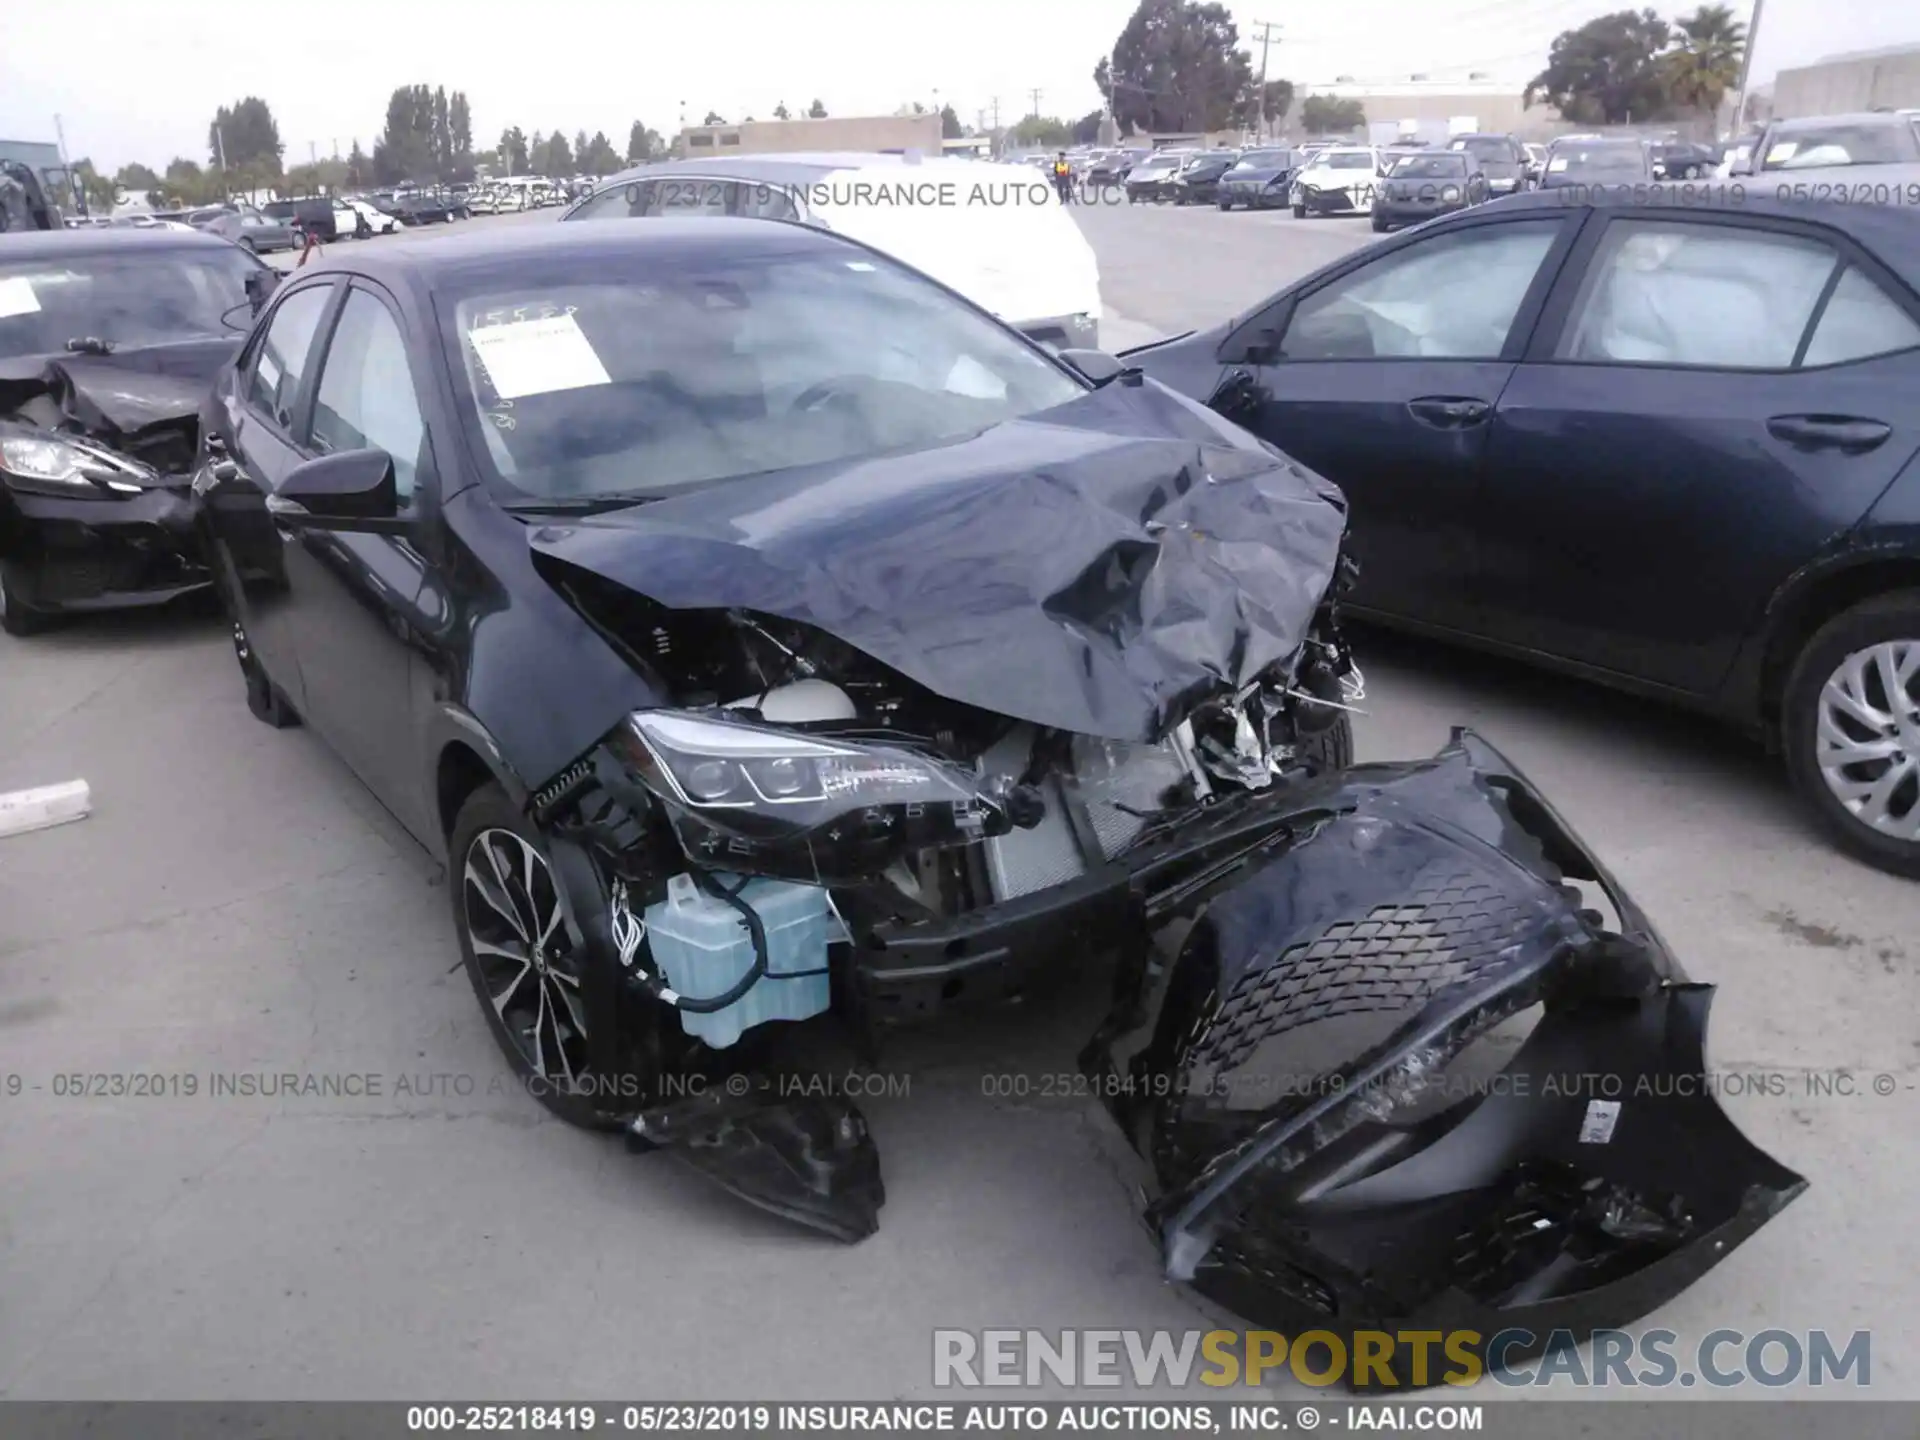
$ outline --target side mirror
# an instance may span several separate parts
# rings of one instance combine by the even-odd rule
[[[369,448],[336,452],[307,461],[293,468],[274,494],[275,501],[292,502],[314,517],[344,520],[370,520],[393,519],[399,511],[393,458],[384,450]]]
[[[1138,368],[1129,366],[1122,360],[1102,350],[1081,348],[1067,348],[1056,352],[1058,358],[1096,386],[1103,386],[1115,379],[1124,377],[1130,372],[1138,376]]]
[[[255,317],[259,314],[282,278],[280,272],[264,266],[250,272],[245,279],[244,285],[251,312]]]

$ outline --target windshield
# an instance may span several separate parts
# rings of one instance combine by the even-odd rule
[[[645,251],[614,259],[515,261],[515,276],[487,275],[479,287],[435,299],[467,398],[462,409],[504,487],[536,501],[653,496],[703,482],[947,441],[1071,401],[1084,386],[994,321],[891,263],[850,248],[845,251],[704,257],[668,273]]]
[[[1313,168],[1344,170],[1371,170],[1375,168],[1375,161],[1372,155],[1366,152],[1321,152],[1312,163]]]
[[[1291,151],[1283,150],[1262,150],[1250,152],[1242,156],[1235,167],[1237,169],[1285,168],[1289,163]]]
[[[1821,167],[1920,161],[1920,135],[1912,125],[1893,123],[1884,125],[1856,123],[1794,129],[1770,144],[1761,168],[1766,171]]]
[[[1516,159],[1512,142],[1500,137],[1474,137],[1453,140],[1451,148],[1457,151],[1464,151],[1482,162],[1491,161],[1505,163],[1514,163]]]
[[[134,348],[206,338],[231,338],[250,322],[244,278],[260,266],[238,248],[219,246],[205,249],[91,255],[0,265],[0,359],[63,353],[71,340],[99,339],[116,348]],[[239,308],[231,326],[221,319]]]
[[[1425,178],[1460,177],[1466,173],[1465,157],[1457,155],[1416,155],[1402,158],[1395,162],[1390,173],[1395,178]]]
[[[1553,151],[1547,167],[1549,172],[1555,174],[1569,172],[1644,175],[1648,168],[1648,160],[1642,148],[1636,144],[1573,148]]]

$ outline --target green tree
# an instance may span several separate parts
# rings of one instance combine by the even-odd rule
[[[508,174],[526,174],[531,170],[530,157],[530,145],[527,137],[520,127],[514,126],[502,132],[498,149],[501,162]]]
[[[622,159],[605,134],[597,131],[587,142],[582,152],[576,155],[576,162],[581,170],[596,177],[613,173],[622,167]]]
[[[1071,126],[1072,141],[1077,145],[1092,145],[1098,141],[1101,126],[1105,119],[1106,113],[1104,109],[1096,109],[1089,112]]]
[[[785,121],[790,119],[791,115],[783,100],[777,104],[772,113],[775,120]]]
[[[1147,132],[1211,130],[1227,127],[1248,92],[1252,75],[1250,59],[1239,47],[1238,30],[1225,4],[1192,0],[1141,0],[1111,49],[1111,64],[1103,57],[1093,76],[1102,93],[1110,96],[1116,120],[1127,128]]]
[[[943,139],[955,139],[963,136],[964,128],[953,106],[949,103],[944,105],[940,113]]]
[[[470,165],[472,161],[473,141],[471,114],[468,98],[464,92],[455,90],[449,97],[448,118],[449,133],[456,164]]]
[[[357,187],[370,184],[373,178],[371,160],[362,149],[357,138],[353,141],[346,163],[349,186]]]
[[[208,133],[208,152],[211,163],[231,169],[257,165],[268,174],[276,175],[280,172],[283,148],[275,120],[265,100],[249,95],[232,105],[218,107]]]
[[[1249,127],[1277,126],[1288,114],[1295,96],[1295,87],[1289,79],[1273,79],[1266,82],[1263,95],[1258,80],[1250,84],[1241,113],[1241,123]]]
[[[822,101],[817,98],[812,101],[807,113],[808,118],[827,118],[827,111]]]
[[[664,152],[665,147],[662,137],[639,120],[635,120],[631,127],[625,156],[626,164],[635,165],[646,163]]]
[[[384,184],[440,178],[446,158],[445,100],[443,91],[437,104],[435,92],[423,84],[396,88],[389,97],[384,131],[375,141],[371,164],[377,181]]]
[[[1308,134],[1319,135],[1344,133],[1360,129],[1367,123],[1362,103],[1356,99],[1317,95],[1308,95],[1302,104],[1301,121]]]
[[[564,133],[556,129],[549,140],[544,163],[540,168],[540,172],[550,177],[561,178],[571,175],[574,171],[573,153]]]
[[[206,203],[210,195],[209,178],[197,163],[185,157],[177,157],[169,162],[159,187],[171,205],[192,206]]]
[[[1612,12],[1556,37],[1550,50],[1547,67],[1529,83],[1524,96],[1528,106],[1544,100],[1576,124],[1613,124],[1668,118],[1672,110],[1663,55],[1672,37],[1672,28],[1651,9]]]
[[[1674,45],[1663,57],[1667,93],[1673,105],[1693,112],[1698,123],[1709,131],[1728,91],[1737,86],[1747,40],[1746,25],[1735,20],[1728,5],[1705,5],[1675,21]]]
[[[1015,124],[1011,132],[1016,143],[1024,147],[1037,147],[1051,149],[1062,149],[1074,143],[1074,130],[1072,125],[1057,118],[1028,115]]]
[[[116,191],[124,193],[130,200],[139,200],[151,205],[156,204],[155,194],[162,188],[162,178],[149,167],[135,162],[122,167],[114,174],[113,183]]]
[[[89,158],[82,158],[72,163],[71,170],[85,197],[90,213],[101,214],[111,210],[115,194],[115,180],[98,172]]]

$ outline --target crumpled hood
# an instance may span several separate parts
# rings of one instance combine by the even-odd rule
[[[739,608],[815,627],[953,701],[1067,731],[1133,741],[1157,740],[1207,695],[1243,685],[1299,648],[1334,575],[1347,516],[1338,489],[1210,411],[1154,383],[1112,384],[1058,408],[937,447],[724,482],[647,505],[530,532],[535,554],[584,568],[673,609]]]
[[[193,342],[118,352],[108,356],[66,355],[14,361],[0,367],[0,416],[12,412],[49,428],[69,430],[165,470],[177,470],[175,462],[197,439],[198,412],[220,367],[233,356],[238,339]]]

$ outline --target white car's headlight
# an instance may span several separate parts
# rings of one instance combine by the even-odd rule
[[[0,474],[13,489],[70,498],[108,498],[141,493],[142,487],[130,478],[145,473],[131,462],[89,445],[23,429],[0,430]]]
[[[659,800],[690,858],[723,862],[731,870],[804,879],[851,878],[876,874],[903,855],[921,850],[966,845],[1013,829],[1010,811],[1020,807],[1011,784],[985,781],[947,760],[899,745],[818,736],[691,711],[635,711],[616,744],[649,792]]]

